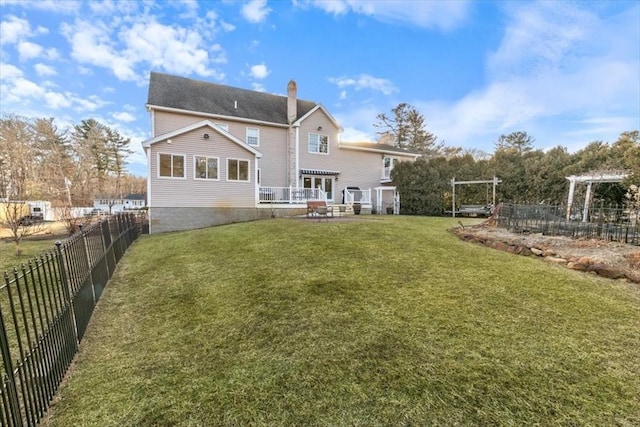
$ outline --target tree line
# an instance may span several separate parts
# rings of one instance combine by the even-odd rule
[[[494,152],[490,154],[479,151],[447,146],[433,134],[427,131],[424,117],[413,107],[408,104],[399,104],[390,115],[379,114],[375,126],[380,128],[381,141],[422,154],[415,162],[402,162],[396,165],[392,172],[392,180],[402,197],[401,209],[403,214],[416,214],[439,215],[452,208],[452,178],[457,181],[490,180],[495,176],[502,181],[495,190],[498,202],[533,204],[566,204],[569,184],[567,176],[610,171],[626,172],[629,176],[621,183],[604,183],[594,184],[592,202],[620,206],[634,204],[640,208],[640,132],[636,130],[622,132],[615,142],[594,141],[575,153],[569,153],[567,149],[560,145],[546,151],[534,148],[535,138],[523,130],[501,135],[494,143]],[[474,184],[456,187],[456,200],[464,204],[489,204],[492,200],[492,184]],[[577,186],[576,191],[576,200],[584,199],[585,186]]]
[[[56,207],[92,206],[95,197],[119,198],[130,193],[144,193],[146,188],[146,178],[133,176],[126,172],[127,156],[132,152],[129,148],[130,138],[126,138],[117,131],[92,118],[81,121],[68,130],[61,130],[54,122],[54,118],[28,118],[15,115],[5,115],[0,118],[0,200],[48,200]]]

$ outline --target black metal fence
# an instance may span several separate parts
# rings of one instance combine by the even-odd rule
[[[0,285],[0,349],[2,353],[3,367],[0,389],[0,426],[35,426],[45,413],[77,350],[95,306],[116,265],[127,249],[138,236],[139,230],[135,217],[130,214],[120,214],[108,218],[83,229],[63,242],[57,242],[54,249],[48,251],[9,273],[4,273],[4,285]]]
[[[500,208],[497,215],[497,226],[519,233],[541,233],[547,235],[566,236],[576,238],[590,238],[621,242],[634,245],[640,245],[640,210],[616,207],[594,207],[587,210],[576,208],[567,211],[566,206],[556,205],[523,205],[503,204]]]

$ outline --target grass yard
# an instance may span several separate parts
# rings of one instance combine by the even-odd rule
[[[26,263],[46,251],[55,249],[55,242],[64,240],[66,236],[51,237],[51,238],[32,240],[25,239],[20,243],[21,255],[16,255],[15,247],[15,243],[7,240],[0,240],[0,274],[4,275],[4,271],[12,272],[14,267],[20,267],[21,263]]]
[[[542,262],[462,242],[445,230],[458,222],[450,219],[364,216],[361,221],[270,220],[171,234],[144,236],[127,253],[98,305],[73,369],[43,426],[254,426],[539,425],[640,425],[640,293],[637,286],[609,281]]]

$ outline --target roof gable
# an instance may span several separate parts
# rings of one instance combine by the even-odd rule
[[[207,127],[214,131],[219,133],[225,137],[253,154],[259,159],[262,155],[260,152],[243,141],[226,131],[209,120],[204,120],[187,126],[155,137],[144,141],[142,143],[143,148],[150,148],[150,146],[158,142],[167,140],[197,129],[203,127]]]
[[[342,133],[343,129],[340,125],[335,119],[326,109],[323,105],[317,103],[317,105],[297,120],[294,122],[294,126],[298,125],[302,124],[300,123],[312,115],[316,111],[322,111],[326,116],[334,125]]]
[[[147,105],[151,107],[161,107],[229,117],[233,117],[287,125],[287,97],[190,79],[151,71]],[[297,119],[301,118],[314,108],[317,104],[313,102],[297,99]]]

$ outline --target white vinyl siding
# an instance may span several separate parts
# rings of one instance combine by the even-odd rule
[[[168,144],[164,141],[153,144],[151,148],[154,161],[150,165],[150,206],[159,207],[256,207],[256,190],[253,184],[255,181],[256,161],[246,149],[230,140],[214,130],[204,127],[172,137],[172,143]],[[185,179],[158,178],[158,172],[159,166],[157,153],[169,153],[179,148],[179,153],[185,156]],[[195,179],[195,157],[218,158],[218,180],[204,179]],[[227,181],[227,159],[242,159],[249,162],[248,172],[249,176],[247,181]],[[203,133],[207,133],[211,136],[208,140],[203,139]],[[247,127],[243,125],[242,132]]]
[[[158,177],[165,178],[176,178],[185,179],[185,155],[180,154],[158,153],[158,162],[159,166],[158,171]]]
[[[312,153],[329,154],[329,140],[328,136],[314,133],[309,133],[308,140],[308,152]]]
[[[260,130],[257,128],[247,127],[246,132],[246,141],[248,145],[255,146],[259,146],[260,136]]]

